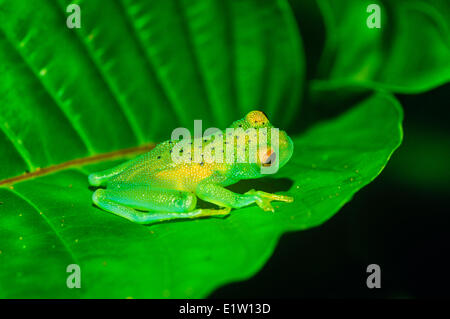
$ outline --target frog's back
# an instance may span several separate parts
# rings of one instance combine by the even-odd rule
[[[196,185],[206,178],[213,178],[214,173],[221,171],[227,171],[229,165],[225,164],[218,165],[217,163],[204,163],[203,161],[199,163],[193,162],[192,156],[194,149],[191,143],[185,151],[189,162],[182,161],[178,162],[173,161],[172,156],[173,148],[179,142],[167,141],[158,145],[151,151],[136,158],[129,162],[126,168],[119,174],[109,181],[109,185],[113,187],[124,184],[137,185],[148,185],[156,188],[173,189],[189,191],[195,191]]]

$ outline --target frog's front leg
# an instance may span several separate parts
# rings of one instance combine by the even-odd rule
[[[260,191],[251,190],[244,194],[237,194],[219,185],[208,183],[201,183],[197,186],[196,193],[200,199],[213,203],[222,207],[240,208],[256,203],[261,208],[266,211],[274,211],[274,209],[271,205],[270,202],[274,200],[288,202],[293,202],[293,198],[288,196],[272,194]]]
[[[148,224],[177,219],[216,216],[222,217],[229,213],[231,209],[223,209],[219,210],[209,209],[194,209],[196,205],[196,196],[189,192],[183,192],[172,190],[155,189],[145,186],[136,186],[130,185],[119,188],[109,189],[99,189],[94,192],[93,197],[93,201],[98,207],[134,222],[141,224]]]

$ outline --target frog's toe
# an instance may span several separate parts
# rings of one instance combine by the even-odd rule
[[[290,203],[294,201],[293,197],[288,196],[269,193],[261,191],[250,190],[247,194],[253,195],[257,197],[259,202],[261,202],[261,204],[257,204],[265,210],[272,211],[273,211],[273,207],[272,209],[270,203],[272,201],[281,201]]]
[[[276,198],[274,198],[274,200],[281,201],[285,202],[290,203],[294,201],[294,198],[290,196],[280,195],[278,195],[272,194],[276,196]]]
[[[289,196],[275,194],[258,191],[257,194],[262,197],[270,199],[270,200],[288,202],[293,202],[293,198]]]
[[[273,212],[275,211],[270,202],[271,202],[271,200],[266,198],[261,197],[257,199],[256,202],[259,207],[265,211],[269,211]]]
[[[101,176],[96,173],[93,173],[88,176],[88,181],[90,186],[98,187],[103,185],[107,179],[103,176]]]
[[[216,209],[198,209],[194,211],[193,211],[189,213],[193,213],[193,214],[192,218],[205,217],[216,217],[220,218],[228,216],[230,214],[231,208],[229,207],[224,207],[226,208]]]
[[[231,207],[227,207],[220,209],[213,210],[212,209],[211,216],[224,217],[229,215],[231,210]]]

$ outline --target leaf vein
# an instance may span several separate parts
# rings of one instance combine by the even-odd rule
[[[71,117],[66,110],[62,105],[61,102],[51,91],[44,83],[42,79],[38,74],[30,63],[24,55],[18,48],[14,41],[9,37],[7,33],[3,30],[3,32],[6,36],[7,41],[9,44],[16,52],[25,63],[26,65],[37,80],[37,81],[43,88],[45,92],[49,95],[51,99],[64,115],[69,123],[70,123],[73,130],[79,137],[84,144],[89,154],[93,154],[94,150],[92,145],[82,129],[72,121]]]
[[[24,201],[34,210],[41,216],[60,241],[63,246],[74,262],[76,264],[80,265],[80,264],[77,258],[72,250],[68,244],[54,226],[46,215],[29,199],[24,195],[13,189],[9,189],[10,193],[11,192]]]
[[[12,130],[8,128],[5,124],[5,122],[1,117],[0,119],[0,127],[1,129],[14,147],[20,155],[27,165],[30,171],[34,171],[35,167],[31,160],[30,155],[27,149],[22,144],[18,142],[18,139]]]
[[[130,109],[128,103],[124,99],[120,93],[112,84],[108,79],[108,77],[104,70],[104,64],[102,68],[100,60],[95,56],[93,51],[87,42],[85,37],[83,37],[78,30],[77,28],[76,37],[83,47],[96,68],[100,77],[105,84],[114,99],[124,114],[126,119],[128,122],[133,133],[140,144],[144,143],[145,141],[144,135],[141,127],[137,123],[136,118],[134,114]],[[64,16],[64,7],[62,13]]]
[[[161,86],[161,88],[168,100],[170,105],[173,109],[175,114],[183,125],[187,125],[190,124],[186,121],[190,118],[186,112],[187,111],[180,102],[175,91],[172,86],[157,69],[155,62],[151,55],[146,48],[146,47],[142,38],[142,30],[135,23],[135,19],[133,19],[133,15],[130,11],[130,7],[123,0],[119,0],[120,5],[123,9],[124,15],[128,23],[133,31],[133,38],[141,49],[148,62],[149,67],[153,72],[158,80],[158,82]]]

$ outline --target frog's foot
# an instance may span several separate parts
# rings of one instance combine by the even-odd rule
[[[200,217],[220,217],[218,218],[224,217],[230,214],[231,208],[229,207],[223,207],[225,208],[217,209],[201,209],[195,210],[199,213],[193,217],[195,218]]]
[[[274,212],[274,209],[271,204],[271,201],[281,201],[290,203],[294,200],[291,196],[280,195],[268,193],[261,191],[257,191],[252,189],[245,194],[250,195],[257,197],[255,201],[258,206],[265,211],[269,211]]]

